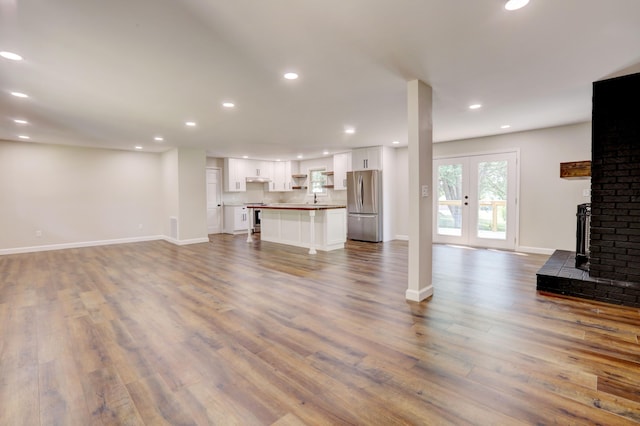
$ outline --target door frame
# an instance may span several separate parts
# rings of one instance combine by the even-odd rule
[[[433,239],[434,243],[453,244],[467,245],[475,247],[503,249],[510,250],[517,250],[519,246],[519,233],[520,229],[519,225],[520,191],[520,148],[512,148],[510,149],[476,152],[463,154],[445,155],[434,157],[433,162],[433,204],[434,214],[432,224]],[[515,164],[513,188],[515,190],[513,227],[513,239],[512,244],[479,245],[475,240],[471,243],[469,237],[464,243],[460,237],[446,237],[442,238],[438,233],[438,218],[437,220],[439,191],[438,184],[436,162],[440,160],[449,160],[464,159],[467,163],[471,163],[471,159],[475,157],[504,155],[505,154],[515,154]],[[470,191],[474,194],[478,190]],[[511,181],[509,185],[511,188]],[[472,240],[478,239],[474,238]]]

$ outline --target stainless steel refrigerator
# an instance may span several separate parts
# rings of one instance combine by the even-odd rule
[[[347,231],[347,238],[355,240],[378,242],[382,241],[382,212],[381,171],[377,170],[366,170],[364,171],[355,171],[347,173],[347,212],[348,216]]]

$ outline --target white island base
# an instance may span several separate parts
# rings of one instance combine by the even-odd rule
[[[303,209],[283,208],[268,208],[262,207],[261,214],[261,240],[307,248],[310,254],[314,254],[315,250],[328,251],[344,248],[346,240],[346,208],[307,208]]]

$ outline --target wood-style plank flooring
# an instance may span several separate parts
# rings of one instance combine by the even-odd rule
[[[548,257],[434,245],[434,298],[420,304],[406,302],[407,243],[398,241],[381,244],[349,242],[347,249],[310,256],[303,249],[263,242],[245,243],[245,236],[215,235],[210,243],[180,247],[161,241],[4,256],[0,258],[0,425],[195,424],[285,425],[318,424],[479,424],[595,424],[612,425],[640,423],[640,310],[535,293],[535,274]]]

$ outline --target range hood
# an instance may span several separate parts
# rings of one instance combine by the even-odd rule
[[[246,177],[246,182],[249,183],[266,183],[271,182],[271,179],[267,177],[261,177],[257,176],[255,177]]]

